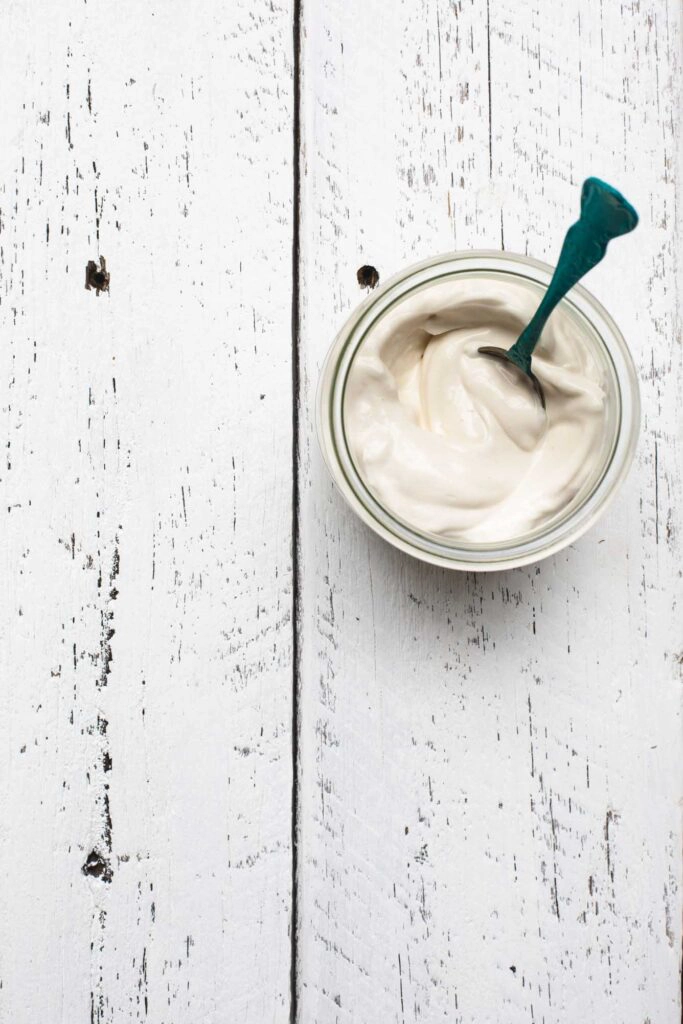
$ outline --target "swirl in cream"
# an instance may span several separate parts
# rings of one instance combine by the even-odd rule
[[[344,401],[344,423],[348,446],[359,474],[381,505],[412,527],[426,533],[476,543],[498,543],[521,536],[552,521],[592,484],[606,460],[606,372],[594,345],[587,344],[575,315],[565,303],[551,315],[533,359],[546,399],[545,412],[535,394],[511,367],[477,353],[482,344],[510,348],[534,312],[541,293],[500,273],[489,277],[462,275],[406,296],[368,332],[350,367]]]

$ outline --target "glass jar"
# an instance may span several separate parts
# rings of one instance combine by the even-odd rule
[[[618,327],[600,304],[582,285],[575,286],[561,304],[604,371],[607,393],[606,438],[598,469],[588,486],[561,512],[545,524],[525,534],[497,543],[476,543],[424,533],[383,507],[364,483],[351,456],[344,429],[344,394],[347,377],[356,352],[381,318],[408,296],[460,275],[497,279],[502,275],[538,292],[539,302],[550,281],[554,269],[538,260],[498,251],[471,251],[440,255],[405,269],[374,291],[356,308],[333,342],[322,369],[317,393],[317,427],[322,453],[334,481],[351,508],[375,532],[396,547],[426,562],[454,569],[474,571],[494,571],[528,564],[550,555],[572,543],[594,524],[604,511],[628,472],[636,445],[640,416],[639,388],[633,360]]]

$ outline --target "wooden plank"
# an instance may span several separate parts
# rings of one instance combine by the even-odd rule
[[[401,4],[325,0],[304,6],[302,108],[302,363],[299,876],[299,1019],[320,1024],[451,1020],[457,1022],[676,1021],[679,1003],[680,909],[680,578],[680,242],[680,163],[675,134],[680,114],[681,12],[672,0],[597,5],[584,0],[558,5],[489,0]],[[407,263],[453,247],[502,247],[553,261],[576,210],[580,182],[594,172],[621,186],[643,215],[637,234],[616,244],[587,284],[616,316],[632,346],[642,380],[643,429],[634,471],[605,519],[574,547],[534,567],[494,575],[450,574],[401,557],[358,524],[331,487],[313,438],[312,406],[319,365],[338,327],[361,297],[355,269],[372,263],[383,279]]]
[[[2,471],[5,513],[0,810],[0,1018],[4,1021],[282,1022],[289,1019],[291,831],[291,450],[292,14],[289,4],[149,4],[70,1],[56,5],[13,2],[4,11],[6,50],[1,69],[0,278],[6,464]],[[103,254],[112,277],[110,295],[84,290],[85,265]]]

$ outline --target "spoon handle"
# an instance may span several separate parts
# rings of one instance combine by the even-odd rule
[[[581,211],[579,220],[570,227],[566,235],[554,275],[537,311],[514,345],[508,350],[508,357],[526,373],[530,372],[532,354],[547,320],[554,308],[573,286],[604,257],[607,245],[611,239],[634,230],[638,222],[638,215],[629,202],[614,188],[597,178],[591,177],[584,182],[581,195]]]

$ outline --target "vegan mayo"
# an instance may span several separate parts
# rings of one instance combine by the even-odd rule
[[[462,275],[407,295],[369,330],[353,358],[346,385],[343,412],[347,443],[358,473],[378,502],[394,515],[420,532],[475,543],[495,543],[517,538],[551,521],[566,509],[578,493],[590,485],[605,460],[606,386],[604,370],[566,306],[561,305],[551,315],[533,357],[533,370],[543,386],[547,409],[514,369],[477,351],[482,345],[510,348],[535,312],[542,293],[502,274],[483,276]]]

